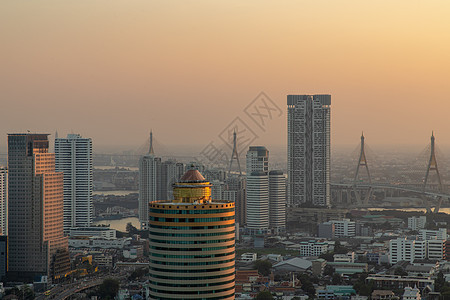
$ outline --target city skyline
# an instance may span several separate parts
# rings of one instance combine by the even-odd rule
[[[450,74],[449,43],[447,37],[449,26],[445,12],[450,5],[445,0],[422,3],[379,1],[372,3],[344,0],[336,3],[319,3],[304,1],[287,1],[282,4],[269,1],[212,3],[205,1],[174,3],[141,1],[109,4],[80,2],[54,4],[48,0],[24,4],[7,0],[0,4],[0,33],[4,40],[0,61],[3,71],[0,75],[0,87],[3,96],[2,109],[9,112],[0,121],[0,137],[12,132],[68,132],[73,131],[94,138],[97,146],[110,145],[119,138],[126,145],[140,145],[152,127],[165,145],[199,145],[215,137],[263,90],[282,110],[283,116],[274,120],[263,130],[258,131],[258,145],[286,145],[286,114],[284,100],[286,95],[323,92],[333,94],[332,142],[334,146],[356,144],[361,131],[365,132],[371,145],[423,145],[434,128],[441,145],[450,145],[450,132],[446,131],[446,112],[450,106],[445,96],[450,94],[447,79]],[[186,116],[192,116],[191,125],[203,128],[202,136],[189,136],[182,131]],[[30,112],[18,114],[24,106],[37,115],[46,115],[37,128]]]

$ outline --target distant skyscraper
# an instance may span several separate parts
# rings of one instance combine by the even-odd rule
[[[168,160],[161,163],[161,167],[160,184],[161,194],[157,196],[157,200],[173,200],[173,184],[177,182],[181,177],[184,173],[184,164],[177,162],[174,160]]]
[[[282,171],[278,170],[274,170],[269,172],[269,224],[270,228],[279,229],[285,228],[286,224],[286,179]]]
[[[55,138],[55,163],[57,172],[63,172],[64,176],[64,230],[67,234],[69,229],[75,227],[87,227],[91,225],[93,219],[94,209],[92,200],[93,182],[92,144],[91,138],[83,138],[78,134],[68,134],[66,138]]]
[[[149,207],[149,202],[158,200],[161,196],[161,158],[155,156],[154,153],[152,141],[152,133],[150,133],[150,144],[149,149],[149,153],[140,158],[139,165],[139,213],[140,229],[148,229]]]
[[[288,95],[287,99],[288,109],[288,204],[292,206],[298,206],[306,203],[318,206],[329,206],[330,202],[330,117],[331,95]]]
[[[247,174],[246,183],[246,217],[247,227],[255,232],[267,230],[269,227],[269,191],[268,164],[269,152],[265,147],[259,146],[250,146],[246,156],[246,170]]]
[[[242,175],[238,175],[232,174],[225,180],[226,188],[223,194],[223,200],[230,200],[235,202],[235,209],[236,223],[238,223],[242,226],[246,224],[246,176]]]
[[[4,167],[0,166],[0,235],[7,235],[7,230],[8,210],[8,172],[6,167]]]
[[[268,172],[269,168],[268,169],[269,152],[265,147],[261,146],[250,146],[246,156],[246,170],[247,174],[249,174],[254,171],[257,171]]]
[[[31,134],[8,134],[8,168],[9,176],[8,180],[9,204],[8,237],[8,259],[9,273],[14,277],[24,279],[32,279],[35,275],[47,276],[50,281],[61,276],[70,269],[68,253],[68,241],[63,232],[63,174],[55,171],[55,157],[53,153],[48,153],[49,142],[46,134]]]
[[[211,198],[211,184],[195,169],[191,169],[174,185],[173,200],[154,201],[150,203],[149,240],[149,263],[150,271],[149,275],[150,299],[217,299],[230,300],[235,298],[235,229],[234,205],[232,201],[217,200]]]

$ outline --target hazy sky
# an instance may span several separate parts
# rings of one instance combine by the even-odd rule
[[[256,132],[260,139],[254,144],[279,145],[286,143],[286,94],[327,93],[332,95],[332,145],[358,144],[361,131],[365,130],[367,143],[371,145],[390,144],[414,144],[426,146],[432,129],[436,132],[437,142],[443,145],[450,143],[450,0],[388,0],[366,1],[357,0],[261,1],[230,0],[226,1],[180,1],[122,0],[31,1],[1,0],[0,5],[0,121],[0,146],[6,145],[6,132],[34,131],[65,134],[72,131],[94,139],[95,145],[142,145],[151,127],[162,144],[208,144],[236,117],[246,116],[242,111],[262,90],[282,109],[283,115],[272,120],[265,130]]]

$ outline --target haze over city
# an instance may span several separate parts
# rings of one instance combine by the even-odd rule
[[[434,1],[228,1],[224,2],[210,1],[36,1],[32,2],[4,1],[0,4],[0,35],[2,39],[0,50],[0,81],[2,117],[0,121],[0,134],[5,138],[0,145],[3,150],[6,143],[6,133],[30,131],[67,134],[74,131],[93,138],[95,147],[110,146],[138,147],[146,141],[150,129],[154,130],[156,139],[164,145],[200,145],[199,149],[215,138],[263,90],[284,113],[271,121],[256,143],[271,146],[286,146],[286,95],[291,94],[325,93],[332,95],[332,147],[347,145],[356,146],[363,129],[371,146],[390,145],[416,145],[418,150],[425,147],[433,129],[441,146],[450,144],[447,115],[450,107],[448,78],[450,74],[449,2]]]

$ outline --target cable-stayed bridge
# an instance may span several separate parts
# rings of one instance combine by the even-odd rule
[[[337,183],[331,183],[332,197],[332,204],[337,206],[356,207],[371,207],[375,205],[374,192],[384,193],[384,196],[406,194],[421,198],[428,212],[438,212],[443,202],[450,199],[450,194],[445,187],[439,171],[438,162],[436,155],[436,146],[434,133],[432,133],[430,144],[422,154],[426,156],[426,167],[409,166],[415,170],[415,176],[411,176],[416,182],[403,183],[397,182],[393,183],[385,182],[374,182],[370,172],[369,163],[366,154],[365,136],[362,133],[358,159],[356,165],[353,182]],[[365,180],[361,180],[363,174]]]

